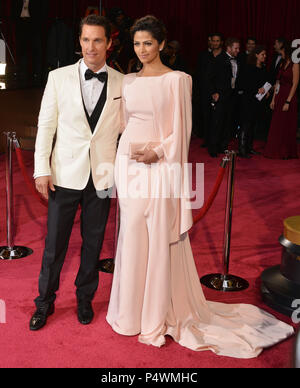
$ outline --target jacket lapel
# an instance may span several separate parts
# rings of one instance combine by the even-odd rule
[[[74,92],[73,96],[76,106],[76,108],[74,105],[74,109],[78,109],[78,112],[82,118],[86,125],[86,126],[90,132],[90,128],[86,115],[83,100],[81,87],[80,76],[80,61],[74,65],[74,69],[73,73],[71,77],[71,85],[74,85]]]
[[[113,99],[113,91],[114,79],[114,75],[112,71],[111,72],[110,67],[107,67],[108,74],[107,89],[107,98],[101,114],[97,124],[94,131],[93,136],[95,136],[102,124],[109,110],[111,103],[111,102]]]

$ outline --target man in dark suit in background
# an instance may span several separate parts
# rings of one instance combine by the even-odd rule
[[[0,20],[1,22],[1,18],[3,17],[3,4],[4,3],[0,2]]]
[[[238,58],[241,66],[242,67],[246,66],[248,59],[249,54],[255,49],[257,42],[256,38],[254,37],[249,36],[247,39],[246,44],[246,51],[243,52],[239,54]]]
[[[205,126],[203,123],[204,120],[203,115],[203,91],[205,90],[205,86],[203,80],[205,81],[205,74],[208,62],[211,56],[212,48],[212,42],[211,44],[212,35],[211,34],[208,36],[207,49],[199,53],[198,59],[195,72],[193,76],[193,133],[198,137],[204,137],[204,142],[203,147],[207,146],[206,145],[206,133]]]
[[[275,85],[277,76],[283,59],[280,53],[280,51],[285,43],[286,41],[286,39],[282,37],[275,39],[274,48],[275,52],[273,56],[270,68],[270,73],[273,85]]]
[[[210,94],[214,105],[214,111],[212,117],[209,145],[209,152],[212,157],[217,157],[219,152],[220,153],[224,152],[227,148],[235,130],[235,122],[237,118],[237,112],[236,112],[238,92],[237,84],[240,71],[240,65],[237,59],[240,49],[240,41],[235,38],[228,38],[225,44],[225,52],[223,52],[215,58],[210,72],[208,76]]]
[[[252,36],[248,36],[246,42],[246,50],[242,52],[238,55],[238,60],[240,64],[240,73],[242,73],[248,64],[249,56],[255,49],[256,48],[257,40],[256,38]],[[238,104],[237,108],[238,112],[238,126],[242,127],[241,126],[242,120],[241,114],[242,110],[242,94],[238,94]]]
[[[209,36],[208,45],[208,49],[200,53],[194,78],[196,91],[199,99],[199,102],[197,107],[198,111],[199,119],[198,125],[200,128],[199,132],[201,132],[204,140],[203,148],[208,146],[209,142],[210,131],[211,113],[211,98],[208,77],[208,75],[211,71],[215,57],[222,52],[223,42],[224,40],[222,35],[218,33],[214,33]]]
[[[13,0],[12,3],[11,14],[16,23],[16,40],[17,62],[17,74],[20,87],[33,83],[34,86],[40,86],[42,82],[42,38],[41,40],[43,23],[47,16],[48,8],[48,0]],[[29,69],[28,68],[29,62],[32,61],[32,74],[33,78],[32,82],[28,78]],[[31,61],[30,59],[30,54],[32,52]]]

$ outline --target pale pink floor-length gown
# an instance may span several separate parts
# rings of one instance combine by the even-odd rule
[[[188,152],[191,134],[191,77],[184,73],[176,71],[157,77],[140,77],[134,73],[124,77],[123,96],[125,123],[125,129],[120,142],[117,156],[115,177],[118,191],[121,214],[121,221],[113,282],[107,320],[115,332],[127,336],[139,336],[139,342],[161,348],[165,343],[165,336],[169,335],[182,346],[197,351],[210,350],[219,355],[240,358],[253,358],[258,356],[263,350],[291,336],[294,332],[293,328],[255,306],[242,304],[231,305],[206,301],[201,287],[190,244],[188,231],[192,226],[192,214],[186,205],[187,199],[174,197],[169,199],[155,195],[145,195],[145,185],[147,194],[160,191],[166,177],[164,166],[176,163],[182,165],[187,162]],[[160,158],[160,162],[150,167],[130,159],[130,148],[151,143]],[[142,185],[137,178],[144,178]],[[182,182],[186,177],[182,174]]]

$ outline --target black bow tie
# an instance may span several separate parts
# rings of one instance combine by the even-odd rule
[[[95,73],[92,70],[88,69],[87,69],[85,73],[85,79],[88,80],[89,80],[95,77],[96,78],[101,82],[104,83],[107,81],[108,76],[107,72]]]

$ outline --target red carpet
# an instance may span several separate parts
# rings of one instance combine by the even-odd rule
[[[159,349],[139,344],[136,337],[123,337],[115,334],[105,320],[109,297],[112,277],[106,274],[100,274],[100,286],[94,302],[95,319],[90,327],[82,327],[77,321],[74,283],[79,263],[80,243],[79,218],[75,224],[65,265],[63,269],[55,314],[49,318],[47,326],[39,332],[33,333],[28,330],[29,320],[35,308],[33,300],[37,295],[37,286],[46,229],[46,210],[29,192],[15,163],[14,193],[15,197],[16,245],[24,245],[34,250],[34,255],[22,260],[9,262],[0,261],[0,299],[6,302],[6,324],[0,324],[0,367],[50,368],[57,367],[130,368],[231,368],[289,368],[292,364],[294,337],[266,351],[255,360],[238,360],[217,356],[209,352],[196,353],[183,348],[168,338],[166,347]],[[234,303],[251,303],[263,308],[290,324],[290,319],[271,310],[263,304],[260,294],[260,276],[264,269],[279,264],[281,260],[281,247],[277,240],[283,231],[283,219],[300,214],[299,194],[300,190],[300,160],[282,161],[267,160],[260,156],[249,160],[238,160],[236,176],[235,206],[232,235],[231,273],[247,279],[251,287],[245,292],[226,294],[204,289],[206,296],[209,300]],[[199,276],[222,271],[222,254],[226,184],[224,182],[215,203],[203,221],[191,231],[191,239]],[[220,168],[218,160],[209,158],[205,150],[200,149],[200,140],[193,140],[190,160],[205,163],[205,192],[208,197]],[[4,157],[0,156],[0,246],[6,245],[5,208]],[[113,252],[114,212],[113,207],[111,221],[108,227],[102,258],[111,257]],[[25,152],[28,171],[32,175],[33,155]]]

